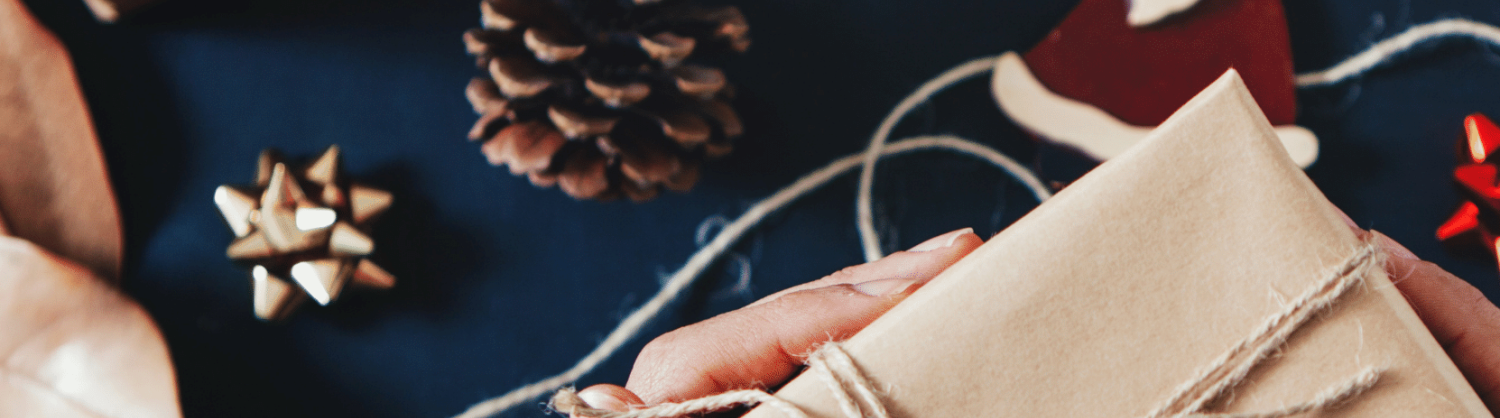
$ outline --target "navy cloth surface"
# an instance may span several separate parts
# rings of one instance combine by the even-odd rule
[[[969,58],[1028,48],[1066,15],[1073,2],[966,2],[762,0],[738,2],[752,25],[753,47],[726,64],[749,132],[729,158],[711,164],[691,194],[668,194],[645,204],[578,202],[489,166],[465,135],[475,117],[462,95],[475,71],[459,40],[462,31],[478,24],[478,0],[367,0],[167,1],[121,24],[96,24],[79,0],[28,1],[29,6],[72,52],[120,202],[127,242],[125,289],[153,315],[165,334],[177,371],[183,408],[188,417],[440,417],[570,367],[693,253],[700,224],[715,217],[732,219],[757,200],[832,159],[859,151],[886,112],[921,82]],[[1475,41],[1458,40],[1425,47],[1352,83],[1300,91],[1300,124],[1319,134],[1322,157],[1307,173],[1361,226],[1380,230],[1485,290],[1493,298],[1500,295],[1494,261],[1454,258],[1442,250],[1432,232],[1459,203],[1449,179],[1463,116],[1479,110],[1500,117],[1500,55]],[[250,183],[258,151],[273,146],[292,156],[312,157],[331,143],[341,145],[351,175],[396,194],[396,204],[375,228],[376,260],[400,278],[396,289],[382,293],[348,292],[331,307],[306,306],[284,324],[264,324],[251,315],[248,271],[224,258],[231,235],[210,201],[216,185]],[[580,383],[624,382],[636,352],[649,338],[862,261],[853,217],[854,176],[845,176],[766,221],[637,339]],[[926,153],[884,161],[875,191],[883,246],[890,252],[950,230],[969,226],[986,235],[998,231],[1036,205],[1025,189],[983,162],[944,153]],[[1483,1],[1305,0],[1286,4],[1297,71],[1322,69],[1414,24],[1455,16],[1500,24],[1500,6]],[[985,142],[1063,181],[1088,167],[1068,154],[1036,145],[996,110],[983,79],[962,83],[919,109],[895,134],[952,133]],[[541,415],[539,406],[513,416]]]

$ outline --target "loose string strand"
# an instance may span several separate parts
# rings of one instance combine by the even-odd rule
[[[866,261],[872,262],[882,258],[884,254],[880,248],[878,232],[874,228],[872,189],[874,181],[874,170],[891,131],[902,120],[918,105],[925,102],[934,95],[957,83],[972,77],[990,72],[998,61],[998,55],[974,59],[959,65],[922,84],[919,88],[903,99],[883,120],[871,138],[864,152],[856,200],[856,212],[857,224]],[[1039,194],[1039,200],[1044,200],[1037,191],[1034,187],[1033,191]],[[1047,190],[1043,187],[1039,190]]]

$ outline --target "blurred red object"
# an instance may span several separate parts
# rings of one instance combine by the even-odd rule
[[[1296,114],[1294,77],[1287,25],[1280,0],[1228,0],[1202,1],[1183,12],[1143,27],[1131,27],[1127,21],[1127,2],[1120,0],[1082,0],[1058,27],[1023,57],[1039,81],[1055,93],[1096,106],[1128,124],[1139,126],[1156,126],[1231,67],[1237,70],[1272,125],[1293,125]]]
[[[1454,180],[1460,193],[1466,200],[1449,219],[1438,227],[1436,235],[1450,251],[1461,254],[1476,255],[1500,256],[1496,231],[1500,231],[1500,184],[1496,184],[1500,177],[1500,160],[1491,158],[1500,147],[1500,128],[1484,115],[1475,112],[1464,119],[1465,135],[1458,143],[1457,154],[1458,165],[1454,170]],[[1496,266],[1500,266],[1499,258]]]

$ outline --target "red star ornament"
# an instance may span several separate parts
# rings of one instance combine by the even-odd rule
[[[1458,165],[1454,171],[1454,180],[1461,194],[1466,200],[1449,219],[1438,227],[1436,234],[1448,249],[1456,253],[1477,255],[1486,253],[1500,264],[1500,242],[1495,231],[1500,231],[1500,158],[1492,160],[1491,156],[1500,148],[1500,128],[1484,115],[1476,113],[1464,118],[1465,137],[1459,141],[1457,149]]]

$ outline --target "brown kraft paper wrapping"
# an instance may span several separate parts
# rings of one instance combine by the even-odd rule
[[[894,417],[1142,417],[1168,399],[1179,385],[1191,379],[1342,263],[1363,244],[1314,185],[1289,158],[1237,74],[1231,71],[1200,93],[1133,149],[1103,164],[966,257],[842,345],[877,388]],[[1492,416],[1387,277],[1377,269],[1326,312],[1312,319],[1251,372],[1248,378],[1209,405],[1205,412],[1260,412],[1306,401],[1372,366],[1386,370],[1374,388],[1336,406],[1301,416],[1354,417]],[[813,375],[794,378],[776,394],[816,417],[843,417],[828,388]],[[781,417],[774,408],[760,407],[747,416],[759,418]]]

